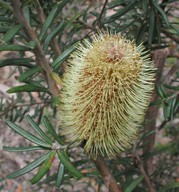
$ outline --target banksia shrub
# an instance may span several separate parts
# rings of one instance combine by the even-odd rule
[[[85,151],[94,158],[98,155],[109,156],[114,156],[123,151],[130,148],[134,139],[135,139],[146,112],[154,85],[155,67],[146,54],[142,45],[136,47],[135,43],[116,34],[100,33],[98,35],[94,35],[92,43],[87,40],[85,40],[83,44],[79,44],[76,51],[71,55],[68,67],[63,79],[64,83],[60,95],[61,102],[60,105],[61,134],[65,136],[68,142],[83,143]]]

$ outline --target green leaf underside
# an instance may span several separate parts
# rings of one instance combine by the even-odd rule
[[[164,103],[163,108],[164,117],[166,121],[167,121],[174,118],[175,108],[177,99],[175,98],[171,98],[171,99]]]
[[[57,5],[53,7],[53,8],[46,19],[46,20],[43,25],[40,33],[39,40],[42,41],[45,35],[48,28],[49,28],[53,21],[58,9],[58,4],[55,4]]]
[[[175,182],[170,184],[169,184],[161,188],[158,192],[164,192],[169,190],[170,189],[179,188],[179,182]]]
[[[112,15],[109,19],[105,20],[104,23],[109,23],[114,21],[120,17],[128,12],[134,7],[137,5],[136,1],[131,1],[131,3],[125,7],[123,8],[121,8],[121,10],[117,12],[118,13]]]
[[[169,89],[175,90],[179,90],[179,86],[174,86],[166,84],[164,86]]]
[[[53,69],[55,70],[59,69],[62,64],[69,56],[76,48],[77,43],[75,43],[75,44],[71,46],[67,49],[60,55],[56,58],[56,59],[52,64]]]
[[[39,146],[34,146],[20,147],[13,147],[3,146],[3,150],[11,152],[22,152],[27,151],[42,150],[49,150],[49,148],[47,148]]]
[[[13,10],[9,3],[6,2],[2,0],[0,0],[0,7],[8,10],[11,11]]]
[[[69,1],[70,0],[65,0],[61,1],[61,3],[57,3],[53,8],[46,19],[46,20],[43,25],[40,33],[39,40],[42,41],[44,39],[46,32],[51,25],[54,20],[56,16]]]
[[[154,23],[155,18],[155,14],[153,9],[150,10],[149,19],[149,34],[148,43],[151,44],[153,39],[154,32],[154,28],[155,22]]]
[[[49,45],[51,41],[55,36],[55,34],[56,36],[58,32],[59,33],[61,29],[62,29],[64,25],[64,21],[60,22],[56,28],[47,36],[44,42],[44,46],[42,47],[44,47],[44,51],[47,52],[48,48]]]
[[[167,26],[169,27],[170,25],[169,21],[167,16],[163,10],[158,4],[157,2],[153,1],[152,2],[152,3],[154,6],[156,8],[163,18]]]
[[[31,115],[27,115],[26,118],[29,123],[32,127],[38,134],[43,140],[51,145],[52,145],[53,142],[52,141],[41,129],[34,121],[30,116]]]
[[[41,166],[40,167],[37,173],[30,181],[31,184],[34,184],[38,182],[43,178],[50,168],[54,159],[56,153],[55,151],[51,151],[48,155],[48,156]]]
[[[30,68],[34,67],[33,66],[33,65],[29,63],[34,61],[35,60],[28,58],[18,58],[16,59],[10,59],[0,60],[0,68],[5,66],[9,66],[13,65],[18,66],[24,66]]]
[[[44,142],[40,139],[32,134],[23,129],[14,123],[9,120],[6,120],[6,124],[12,129],[18,133],[20,135],[32,142],[38,145],[44,147],[49,148],[52,146],[49,144]]]
[[[70,161],[70,160],[67,159],[64,154],[60,151],[56,152],[58,153],[58,156],[61,162],[65,167],[74,177],[81,178],[83,177],[83,174],[77,169],[76,168]]]
[[[43,116],[42,119],[42,121],[45,126],[49,132],[59,144],[63,145],[63,141],[61,140],[59,136],[55,131],[55,130],[50,122],[46,116]]]
[[[24,85],[13,87],[8,90],[7,89],[7,93],[11,93],[26,92],[44,92],[49,93],[49,92],[46,88],[39,86],[34,85],[30,84],[32,85]]]
[[[19,25],[15,25],[17,26],[12,27],[7,31],[2,40],[7,43],[8,42],[12,40],[15,35],[19,32],[22,27],[22,26],[20,23]]]
[[[57,177],[55,185],[58,187],[60,187],[62,183],[64,176],[64,169],[65,171],[64,167],[65,168],[63,164],[61,163],[59,166],[58,170]]]
[[[22,82],[23,81],[30,77],[31,77],[36,74],[42,71],[42,68],[38,66],[34,67],[30,69],[28,69],[18,77],[18,80]]]
[[[11,45],[1,45],[0,47],[0,51],[29,51],[32,49],[29,47],[24,46],[20,45],[16,45],[15,44]]]
[[[136,188],[139,183],[141,183],[142,179],[143,181],[143,176],[139,176],[139,177],[132,181],[133,182],[129,184],[125,190],[125,192],[131,192]]]
[[[8,175],[7,178],[9,179],[13,179],[20,176],[25,174],[29,172],[37,167],[46,160],[49,155],[50,152],[47,153],[36,159],[32,162],[30,163],[26,166],[18,170],[13,173]]]

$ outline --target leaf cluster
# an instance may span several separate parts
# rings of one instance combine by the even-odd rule
[[[9,89],[7,93],[14,93],[17,97],[6,97],[0,98],[0,116],[5,117],[7,125],[18,134],[25,138],[33,143],[33,145],[24,147],[12,147],[4,146],[4,150],[16,152],[41,150],[45,152],[44,154],[21,169],[7,176],[7,178],[13,178],[18,177],[38,168],[36,175],[29,181],[33,184],[40,182],[42,178],[47,177],[42,181],[49,184],[54,183],[58,187],[72,178],[93,177],[99,176],[97,171],[88,171],[85,175],[81,173],[81,167],[88,161],[84,159],[72,162],[70,157],[73,155],[69,153],[70,146],[66,146],[64,142],[64,138],[59,137],[58,133],[47,117],[43,116],[45,107],[52,110],[55,117],[56,115],[56,106],[58,102],[58,98],[53,98],[47,78],[47,72],[41,63],[41,55],[36,54],[39,47],[46,59],[49,66],[52,71],[50,74],[58,86],[62,81],[56,77],[62,77],[65,70],[66,62],[70,55],[76,49],[76,44],[99,30],[108,30],[114,32],[120,33],[129,38],[134,40],[137,45],[143,43],[147,49],[153,51],[175,45],[175,52],[178,51],[179,20],[178,16],[173,15],[176,0],[114,0],[101,2],[73,0],[75,1],[65,0],[48,1],[42,0],[21,0],[21,10],[25,18],[25,20],[33,31],[35,39],[29,39],[29,33],[25,28],[22,22],[15,17],[12,1],[8,0],[0,0],[0,51],[8,51],[17,53],[17,58],[0,58],[0,68],[13,66],[15,70],[19,75],[15,78],[19,85]],[[179,110],[179,73],[175,70],[172,80],[166,82],[164,74],[156,87],[158,99],[150,104],[153,106],[159,106],[162,108],[164,120],[158,129],[162,129],[178,118]],[[144,178],[137,167],[133,166],[133,161],[131,157],[125,156],[115,160],[111,159],[107,161],[115,177],[121,184],[124,188],[124,192],[137,191],[146,191],[145,187]],[[173,145],[158,148],[146,156],[141,156],[142,160],[170,151]],[[15,121],[22,121],[25,115],[28,122],[37,135],[35,135],[24,129],[15,123]],[[170,190],[174,192],[177,187],[179,187],[178,183],[172,182],[163,187],[157,186],[157,191],[166,191]],[[59,159],[59,166],[57,172],[49,176],[49,172],[55,158]],[[167,134],[178,134],[178,125],[173,125],[167,128]],[[154,180],[163,173],[164,167],[159,167],[151,177]],[[141,141],[145,140],[146,135],[142,135],[136,149],[141,150],[144,146]],[[41,102],[36,101],[33,96],[34,91],[38,93],[38,98]],[[38,124],[42,122],[46,129],[45,133]],[[97,178],[98,185],[102,186],[101,178]],[[32,117],[27,114],[34,109],[34,113]],[[175,68],[177,64],[175,62],[170,68]],[[172,171],[178,164],[173,164]],[[129,151],[130,156],[133,152]],[[119,168],[119,163],[122,168]],[[37,123],[35,120],[37,116]]]

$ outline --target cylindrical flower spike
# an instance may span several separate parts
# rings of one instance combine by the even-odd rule
[[[66,136],[67,142],[85,143],[84,150],[90,155],[95,158],[98,155],[109,156],[107,157],[115,156],[126,149],[129,149],[138,132],[140,126],[143,121],[150,99],[154,86],[155,73],[156,69],[146,53],[142,45],[137,46],[131,41],[124,38],[117,34],[99,33],[98,35],[94,35],[92,43],[87,40],[85,40],[83,44],[79,44],[76,51],[72,54],[69,65],[63,79],[63,86],[60,94],[61,102],[60,106],[61,134]]]

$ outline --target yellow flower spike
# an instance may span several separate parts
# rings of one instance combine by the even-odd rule
[[[121,152],[131,147],[133,141],[136,137],[140,126],[144,119],[145,113],[147,109],[154,86],[154,82],[156,70],[148,55],[144,55],[144,49],[142,45],[137,46],[131,41],[116,34],[100,33],[93,36],[93,42],[91,43],[86,39],[83,44],[79,44],[76,51],[71,55],[68,67],[63,79],[63,86],[60,95],[60,117],[62,130],[59,132],[66,137],[67,142],[75,142],[78,144],[85,141],[84,150],[90,155],[95,158],[98,155],[109,156],[107,157],[115,156]]]

